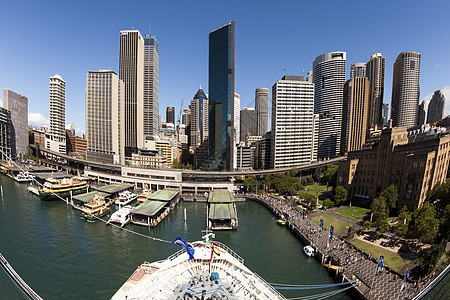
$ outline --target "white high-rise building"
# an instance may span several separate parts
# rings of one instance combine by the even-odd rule
[[[53,151],[66,154],[65,118],[65,82],[60,75],[56,74],[56,75],[50,78],[49,96],[50,112],[50,129],[48,134],[46,134],[46,148]]]
[[[147,136],[153,136],[158,134],[159,94],[159,63],[158,42],[155,36],[146,35],[144,39],[144,134],[144,138]]]
[[[317,159],[317,129],[316,118],[314,114],[314,83],[303,80],[303,76],[295,76],[285,75],[282,79],[277,81],[272,88],[272,135],[271,146],[272,168],[277,168],[297,166],[309,163]]]
[[[114,71],[101,69],[100,71],[89,71],[87,75],[85,102],[85,115],[87,146],[87,159],[110,164],[124,164],[124,124],[125,114],[124,85],[123,81],[119,79],[117,75]]]
[[[234,93],[234,129],[233,127],[234,133],[234,149],[233,153],[234,157],[233,162],[233,169],[237,169],[238,165],[237,164],[237,146],[240,142],[240,95],[236,93]]]
[[[131,157],[131,153],[137,153],[138,148],[143,148],[144,142],[144,39],[138,30],[122,30],[120,33],[120,50],[119,73],[119,78],[124,81],[125,113],[125,153],[127,157]]]
[[[366,77],[366,63],[354,63],[356,64],[351,64],[350,77],[350,78],[365,77]]]
[[[319,130],[318,153],[318,158],[326,159],[335,157],[339,154],[341,138],[341,129],[343,102],[343,89],[345,81],[346,71],[346,52],[332,52],[321,55],[316,58],[313,63],[313,78],[315,94],[314,95],[314,113],[319,115]]]
[[[270,88],[257,88],[255,92],[255,108],[257,112],[257,130],[256,135],[260,136],[264,136],[269,130],[269,114],[270,92]]]

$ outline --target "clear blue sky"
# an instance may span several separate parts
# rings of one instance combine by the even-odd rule
[[[340,50],[347,52],[347,75],[352,63],[367,62],[373,53],[380,52],[386,57],[385,102],[390,103],[393,64],[400,51],[416,51],[422,53],[421,72],[421,100],[429,97],[434,90],[446,88],[447,102],[450,102],[450,20],[449,16],[450,5],[447,1],[241,1],[15,1],[2,1],[0,59],[0,88],[7,88],[27,96],[29,100],[29,110],[35,123],[49,115],[48,92],[50,75],[60,74],[66,82],[66,124],[75,123],[75,127],[84,130],[84,106],[87,71],[108,68],[118,71],[119,43],[119,31],[133,27],[143,34],[150,32],[159,40],[160,68],[160,113],[164,121],[166,106],[175,106],[177,116],[183,98],[185,109],[200,85],[208,92],[208,35],[210,31],[232,20],[236,20],[236,92],[241,95],[241,107],[253,105],[255,88],[270,87],[285,74],[300,75],[312,69],[313,59],[322,53]]]

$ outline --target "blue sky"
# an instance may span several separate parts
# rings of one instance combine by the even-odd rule
[[[0,49],[0,88],[8,88],[29,98],[29,121],[36,125],[45,122],[49,115],[48,92],[50,75],[60,74],[66,82],[66,124],[73,123],[80,133],[84,130],[84,105],[87,71],[109,68],[118,72],[119,42],[119,31],[133,27],[145,35],[149,31],[158,38],[160,59],[160,113],[164,121],[166,106],[175,106],[177,116],[183,98],[185,109],[201,84],[207,93],[208,81],[208,35],[210,31],[232,20],[236,20],[236,92],[241,95],[241,107],[253,106],[255,88],[270,87],[285,74],[301,75],[312,69],[313,59],[322,53],[340,50],[347,52],[347,75],[352,63],[367,62],[373,53],[381,52],[386,58],[385,102],[390,104],[393,64],[400,51],[416,51],[422,53],[421,72],[421,100],[430,98],[434,90],[444,89],[450,104],[450,17],[450,2],[442,1],[224,1],[14,1],[2,1],[0,23],[2,38]],[[450,110],[447,104],[447,115]]]

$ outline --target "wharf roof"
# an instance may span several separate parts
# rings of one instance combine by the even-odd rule
[[[162,189],[164,190],[159,190],[155,192],[148,196],[147,195],[147,199],[152,200],[162,201],[166,202],[170,201],[176,197],[178,195],[179,191],[178,189]]]
[[[32,172],[52,172],[54,169],[50,167],[44,166],[29,166],[29,170]]]
[[[208,199],[208,202],[213,203],[232,203],[234,202],[234,198],[232,194],[232,193],[227,190],[215,190],[211,192]]]
[[[51,172],[45,172],[41,173],[38,173],[34,175],[39,179],[44,180],[46,180],[50,178],[56,179],[69,178],[73,176],[63,172],[55,172],[57,173]]]
[[[112,194],[116,193],[121,192],[130,188],[134,186],[133,184],[114,184],[112,185],[96,187],[93,187],[94,189],[98,191]]]
[[[73,196],[73,200],[79,201],[85,203],[92,201],[95,195],[99,195],[101,197],[107,197],[111,195],[108,193],[94,191],[88,193],[80,194]]]
[[[236,217],[235,211],[234,208],[234,204],[230,203],[228,204],[211,204],[210,206],[209,215],[209,219],[235,219]]]
[[[157,214],[167,203],[168,202],[154,201],[148,200],[150,201],[147,201],[135,208],[131,211],[132,214],[136,214],[143,215],[151,217]]]

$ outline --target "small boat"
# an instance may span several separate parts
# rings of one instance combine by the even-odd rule
[[[92,201],[84,205],[81,209],[83,211],[82,216],[84,218],[92,222],[95,218],[104,216],[110,212],[110,208],[111,202],[107,202],[104,197],[103,197],[96,195]]]
[[[152,192],[148,190],[143,190],[143,191],[137,200],[139,203],[143,203],[147,201],[148,200],[147,196],[149,196]]]
[[[277,219],[277,224],[284,226],[286,223],[283,219],[279,219],[278,221]]]
[[[128,204],[137,198],[139,196],[136,194],[134,194],[129,191],[125,191],[121,193],[120,192],[118,200],[115,201],[115,204],[119,205],[126,205]]]
[[[133,207],[129,205],[125,205],[127,206],[122,207],[117,211],[113,213],[107,223],[108,224],[112,222],[121,224],[121,228],[122,227],[127,224],[131,220],[131,216],[130,214]]]
[[[305,253],[308,257],[311,257],[315,255],[315,252],[313,247],[309,245],[308,245],[303,248],[303,249]]]
[[[16,180],[18,182],[28,182],[33,180],[34,179],[34,175],[30,174],[31,173],[24,171],[26,172],[21,172],[14,176],[14,180]]]

